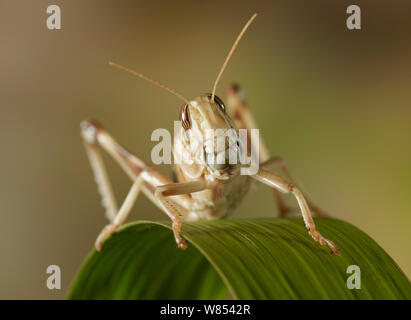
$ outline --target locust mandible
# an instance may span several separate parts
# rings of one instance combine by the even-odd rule
[[[213,129],[249,129],[256,128],[256,124],[242,93],[237,85],[230,85],[227,89],[227,108],[220,98],[215,95],[216,88],[226,66],[243,35],[258,14],[254,14],[248,21],[236,39],[224,62],[215,81],[211,94],[205,94],[190,100],[167,86],[144,75],[116,63],[110,62],[111,65],[128,72],[168,91],[184,101],[179,114],[181,128],[174,145],[173,153],[186,152],[195,160],[192,164],[174,164],[174,170],[177,182],[175,182],[146,164],[121,145],[94,120],[86,120],[81,123],[82,136],[100,194],[110,223],[100,232],[95,244],[97,251],[101,249],[104,241],[118,229],[125,221],[141,191],[171,219],[173,232],[178,248],[185,249],[187,244],[180,234],[183,221],[194,221],[223,218],[228,216],[248,192],[252,184],[260,182],[274,189],[281,217],[285,217],[290,211],[283,198],[283,194],[292,194],[296,199],[309,235],[322,245],[328,245],[335,254],[340,255],[338,247],[331,241],[322,236],[317,230],[311,214],[311,210],[318,215],[324,215],[323,211],[307,200],[295,183],[284,161],[279,157],[271,157],[261,137],[258,142],[259,169],[254,175],[240,175],[241,163],[233,163],[216,164],[210,161],[204,145],[206,130]],[[99,150],[99,146],[107,152],[116,160],[133,182],[132,186],[119,210]],[[249,152],[253,150],[243,150],[238,143],[230,144],[225,150],[216,150],[224,156],[230,152],[238,153]],[[197,144],[203,152],[195,152],[187,146],[200,140]],[[288,179],[286,180],[272,172],[280,169]],[[253,141],[248,145],[252,149]]]

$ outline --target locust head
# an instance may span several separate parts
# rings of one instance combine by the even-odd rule
[[[181,151],[187,153],[189,159],[203,166],[207,173],[218,179],[227,179],[231,176],[239,173],[239,168],[242,149],[242,144],[238,135],[238,130],[235,124],[227,112],[223,101],[217,96],[210,94],[205,94],[194,99],[187,104],[182,105],[179,117],[182,125],[180,138],[183,147]]]

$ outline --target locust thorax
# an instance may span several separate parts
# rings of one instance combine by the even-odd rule
[[[224,180],[238,174],[240,169],[240,160],[242,152],[242,145],[238,133],[238,129],[233,121],[226,111],[223,101],[219,97],[215,96],[213,101],[211,94],[206,94],[196,98],[189,103],[182,106],[180,113],[180,120],[182,125],[180,137],[180,148],[174,151],[186,153],[181,158],[191,159],[194,165],[188,168],[189,162],[184,161],[185,165],[181,166],[183,172],[193,171],[197,167],[197,174],[200,169],[202,173],[210,176],[210,177]]]

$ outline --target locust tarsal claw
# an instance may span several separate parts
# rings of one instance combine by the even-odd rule
[[[178,248],[184,250],[187,248],[187,244],[185,240],[181,238],[180,234],[181,230],[181,221],[179,220],[175,221],[174,221],[172,225],[172,228],[174,235]]]
[[[185,250],[187,248],[187,244],[186,241],[185,241],[182,239],[178,240],[177,241],[177,245],[179,249]]]
[[[322,236],[317,230],[311,230],[311,228],[308,232],[314,240],[318,242],[322,245],[326,245],[327,244],[331,249],[333,254],[338,255],[336,256],[341,256],[341,254],[337,245],[331,241]]]
[[[105,240],[115,232],[118,227],[117,225],[113,224],[107,224],[109,225],[105,226],[98,236],[95,243],[95,247],[97,251],[100,251]]]

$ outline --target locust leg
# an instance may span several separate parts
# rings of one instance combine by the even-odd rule
[[[323,245],[327,244],[331,248],[333,253],[337,255],[341,255],[338,248],[332,241],[327,239],[320,234],[317,230],[313,219],[311,215],[309,207],[302,193],[295,185],[272,173],[264,169],[260,168],[257,174],[251,177],[271,187],[276,189],[284,194],[289,193],[293,194],[297,201],[300,208],[305,225],[309,233],[313,239]]]
[[[102,204],[105,209],[106,217],[112,222],[118,210],[117,205],[110,182],[107,173],[106,169],[99,150],[97,147],[95,134],[94,127],[86,127],[85,123],[81,123],[83,139],[86,151],[94,176],[101,198]]]
[[[96,239],[95,246],[98,251],[101,250],[104,241],[118,229],[124,222],[128,216],[136,200],[141,189],[142,184],[144,180],[140,174],[135,180],[120,209],[114,218],[109,224],[104,227]]]
[[[232,115],[235,122],[240,129],[248,129],[257,128],[254,118],[248,107],[243,94],[238,85],[232,84],[227,89],[227,100],[229,108],[229,111]],[[260,135],[259,140],[259,153],[260,167],[269,170],[279,170],[283,172],[288,179],[296,185],[295,179],[291,175],[287,165],[283,159],[279,157],[271,157],[262,137]],[[282,194],[274,189],[273,192],[278,208],[281,217],[285,217],[293,211],[287,204]],[[314,213],[318,216],[327,216],[327,214],[306,197],[309,206]],[[251,146],[254,145],[254,141],[251,141]]]
[[[271,157],[266,161],[260,164],[260,167],[267,170],[274,170],[274,171],[278,170],[282,171],[288,180],[298,187],[296,181],[291,174],[285,161],[280,157]],[[282,195],[275,191],[275,197],[277,197],[280,214],[281,217],[285,217],[293,211],[286,205]],[[329,216],[326,212],[316,205],[305,195],[305,198],[312,212],[317,216],[324,217]]]
[[[180,218],[179,218],[182,214],[182,212],[186,212],[186,209],[182,207],[177,203],[173,202],[169,197],[179,195],[188,194],[212,188],[214,184],[203,180],[194,181],[177,183],[172,183],[165,185],[159,186],[156,188],[155,195],[157,199],[161,202],[164,208],[171,218],[172,222],[172,228],[174,233],[175,239],[177,243],[179,248],[184,249],[186,248],[186,242],[182,239],[180,235],[182,222]]]
[[[98,237],[96,243],[96,248],[100,249],[104,240],[114,232],[126,219],[140,191],[141,190],[150,200],[167,214],[173,222],[173,229],[176,239],[182,239],[179,235],[181,227],[181,216],[188,214],[184,208],[190,207],[191,201],[191,197],[187,194],[180,193],[171,199],[168,199],[169,207],[165,207],[157,195],[157,186],[167,185],[171,184],[170,179],[153,169],[147,166],[139,159],[133,155],[118,143],[95,121],[82,121],[81,126],[84,142],[101,196],[110,222],[102,231]],[[114,158],[124,170],[133,182],[133,184],[119,212],[118,210],[106,171],[97,146],[100,146]],[[180,209],[177,211],[173,211],[168,208],[172,206]],[[179,243],[179,247],[184,247]]]
[[[273,190],[273,194],[277,204],[279,215],[281,217],[285,217],[289,215],[293,210],[287,204],[283,195],[278,190],[274,189]],[[280,167],[281,169],[281,158],[273,157],[271,158],[270,158],[266,161],[260,164],[260,167],[267,170],[271,170],[275,171]]]

